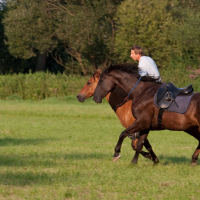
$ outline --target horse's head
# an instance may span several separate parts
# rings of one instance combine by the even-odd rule
[[[100,76],[100,79],[94,92],[93,96],[93,100],[97,103],[101,103],[103,98],[110,92],[114,89],[116,85],[112,79],[108,74],[107,75],[105,70]]]
[[[101,70],[98,69],[94,75],[90,78],[80,91],[77,96],[78,101],[80,102],[84,102],[85,100],[86,99],[92,96],[93,96],[94,92],[100,78]]]

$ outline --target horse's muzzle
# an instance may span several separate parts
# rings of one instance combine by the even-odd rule
[[[102,103],[102,99],[101,98],[97,98],[94,96],[93,95],[93,100],[97,103]]]
[[[77,97],[78,101],[83,103],[85,100],[85,96],[80,94],[78,94]]]

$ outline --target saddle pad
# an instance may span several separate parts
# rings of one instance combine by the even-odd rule
[[[191,93],[191,95],[183,96],[180,95],[175,98],[176,103],[173,101],[169,108],[165,109],[172,112],[174,112],[182,114],[186,113],[187,110],[192,97],[193,97],[194,93]],[[156,93],[154,96],[154,103],[157,108],[161,108],[159,106],[156,102],[157,98],[156,100]],[[178,108],[177,106],[178,104]]]

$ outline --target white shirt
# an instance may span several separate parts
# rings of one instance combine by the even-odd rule
[[[156,64],[153,59],[147,56],[142,56],[139,61],[139,66],[138,64],[139,72],[140,76],[150,76],[156,79],[158,78],[160,79],[157,81],[161,81],[160,75]]]

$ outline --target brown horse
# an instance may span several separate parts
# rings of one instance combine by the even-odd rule
[[[158,125],[157,118],[158,118],[159,108],[156,107],[154,103],[154,96],[158,89],[163,85],[154,81],[151,77],[142,77],[141,81],[137,85],[132,91],[130,97],[132,100],[132,112],[135,119],[134,123],[121,133],[117,144],[115,148],[115,152],[114,157],[118,157],[121,147],[122,143],[125,137],[135,132],[140,131],[140,135],[137,146],[135,155],[132,161],[133,163],[137,163],[139,153],[143,146],[143,143],[147,137],[150,130],[162,130],[166,129],[180,131],[184,131],[197,139],[199,143],[192,157],[191,165],[196,165],[200,151],[200,93],[195,93],[193,95],[187,111],[185,114],[176,113],[168,111],[164,111],[162,119],[162,124],[161,129]],[[106,70],[102,73],[98,84],[94,93],[93,98],[96,103],[101,103],[103,97],[117,86],[121,87],[124,91],[128,94],[135,85],[139,77],[138,68],[127,64],[123,64],[119,65],[112,65]]]
[[[124,100],[127,95],[124,91],[118,87],[113,90],[113,91],[108,93],[105,97],[115,112],[122,125],[126,128],[128,128],[135,120],[135,119],[132,114],[131,108],[132,104],[132,100],[125,101],[123,105],[119,106],[120,103]],[[97,72],[91,77],[80,91],[77,96],[77,98],[80,102],[84,102],[86,100],[85,99],[89,98],[93,95],[100,78],[101,71],[97,69]],[[146,139],[144,145],[146,149],[147,149],[149,153],[140,150],[140,154],[144,156],[146,158],[152,159],[155,163],[159,162],[158,158],[157,157],[153,151],[148,139]],[[134,151],[135,150],[136,150],[138,139],[138,138],[134,140],[132,140],[131,145]],[[116,157],[114,157],[113,161],[119,160],[120,156]]]

